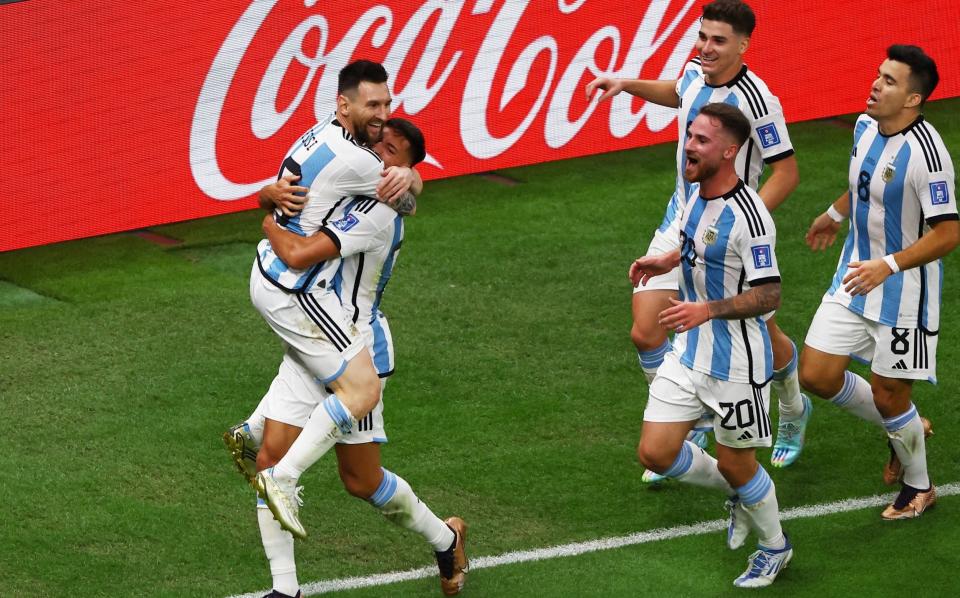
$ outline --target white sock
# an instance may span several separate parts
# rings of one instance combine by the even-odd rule
[[[274,477],[297,480],[303,472],[311,466],[330,450],[342,435],[350,431],[357,421],[335,395],[331,395],[317,406],[306,423],[303,429],[286,454],[273,468]]]
[[[446,550],[452,545],[455,538],[454,532],[427,507],[414,493],[409,485],[404,479],[383,468],[383,479],[379,487],[368,500],[376,508],[389,520],[397,525],[418,533],[439,552]]]
[[[767,548],[780,549],[787,545],[780,522],[778,504],[774,483],[762,466],[758,466],[758,470],[752,479],[744,485],[735,489],[747,513],[751,528],[758,536],[760,545]]]
[[[289,596],[295,596],[299,591],[294,554],[294,539],[291,533],[283,530],[275,519],[265,503],[258,498],[257,515],[263,547],[270,566],[272,577],[273,589]]]
[[[911,403],[909,409],[903,414],[882,420],[890,441],[903,467],[903,483],[920,490],[925,490],[930,487],[925,451],[925,442],[923,426],[915,406]]]
[[[783,369],[773,371],[772,389],[777,393],[779,409],[779,419],[783,421],[796,420],[802,416],[804,409],[797,370],[797,348],[791,341],[793,356],[790,362]]]
[[[879,426],[883,426],[883,419],[874,402],[871,386],[865,379],[849,371],[845,371],[843,387],[837,395],[829,399],[834,404],[869,422],[873,423]]]
[[[246,420],[247,427],[258,447],[262,445],[265,422],[265,418],[264,414],[266,402],[266,397],[261,399],[255,410]]]
[[[645,377],[648,384],[652,382],[660,365],[662,364],[665,354],[671,350],[672,346],[668,338],[658,347],[649,351],[638,351],[638,358]]]
[[[721,490],[730,496],[736,493],[720,473],[717,464],[717,460],[693,443],[685,440],[680,452],[672,465],[662,475],[695,485]]]

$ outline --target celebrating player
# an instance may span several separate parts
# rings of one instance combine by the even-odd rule
[[[676,186],[661,224],[655,232],[646,255],[652,256],[668,251],[673,242],[664,235],[680,214],[691,183],[684,180],[685,154],[684,148],[688,135],[687,128],[706,103],[723,102],[739,108],[751,124],[749,140],[743,144],[735,162],[736,171],[749,187],[756,190],[765,164],[769,164],[773,172],[758,192],[768,210],[773,210],[785,200],[799,182],[798,168],[778,98],[770,92],[765,83],[742,62],[755,25],[755,16],[750,7],[739,0],[716,0],[704,6],[697,48],[698,56],[687,64],[679,80],[637,80],[598,78],[586,86],[588,95],[601,88],[600,101],[624,91],[660,105],[678,108],[679,133]],[[778,433],[771,460],[774,467],[786,467],[796,461],[802,451],[805,431],[812,410],[809,399],[801,395],[796,373],[797,349],[771,318],[768,322],[774,357],[774,385],[779,401]],[[634,288],[632,340],[637,348],[640,362],[648,382],[652,380],[670,346],[666,331],[658,324],[657,315],[677,297],[678,271],[672,271]],[[648,471],[644,474],[645,481],[655,481],[659,478]],[[696,427],[709,429],[709,421]],[[705,446],[705,438],[697,438]]]
[[[771,445],[767,405],[773,358],[765,315],[779,306],[781,284],[775,253],[776,227],[760,197],[739,178],[735,165],[740,148],[747,142],[753,126],[740,110],[722,102],[703,105],[690,126],[684,146],[684,175],[692,194],[670,235],[674,250],[637,259],[630,267],[631,282],[641,286],[679,266],[680,272],[680,300],[670,298],[671,306],[656,315],[661,326],[676,333],[672,350],[667,352],[650,387],[637,456],[644,466],[667,477],[724,491],[730,499],[729,547],[739,548],[752,528],[759,537],[758,549],[750,556],[748,569],[733,582],[738,587],[769,586],[792,557],[792,547],[780,527],[777,497],[772,480],[756,460],[755,447]],[[685,438],[706,408],[713,414],[718,460]]]
[[[800,361],[800,377],[803,387],[866,420],[885,428],[892,452],[883,474],[888,485],[903,479],[898,497],[881,513],[884,519],[916,518],[936,502],[936,492],[928,477],[924,437],[930,433],[929,422],[920,417],[911,399],[912,380],[936,381],[936,354],[943,266],[941,259],[960,243],[953,163],[936,129],[922,117],[922,107],[940,79],[934,61],[916,46],[891,45],[873,83],[864,114],[857,119],[849,168],[849,189],[812,223],[805,240],[815,251],[833,244],[842,221],[851,216],[849,231],[833,280],[810,326]],[[871,362],[871,382],[847,370],[852,355]]]

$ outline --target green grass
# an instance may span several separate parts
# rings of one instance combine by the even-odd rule
[[[471,523],[471,555],[491,555],[719,518],[719,496],[674,483],[657,492],[643,487],[635,455],[646,390],[628,335],[630,325],[628,263],[644,251],[672,187],[674,147],[666,145],[505,171],[524,183],[508,188],[475,176],[429,183],[418,216],[410,220],[399,266],[384,302],[397,347],[397,372],[387,391],[385,466],[403,476],[438,514],[461,514]],[[161,248],[133,235],[116,235],[0,254],[0,400],[7,418],[0,444],[7,461],[0,475],[0,594],[12,596],[222,596],[269,587],[269,574],[260,546],[251,493],[228,463],[219,435],[255,407],[277,369],[281,347],[249,303],[248,282],[261,215],[249,212],[155,228],[183,244]],[[920,521],[886,525],[873,510],[789,523],[798,557],[776,586],[787,595],[901,595],[894,573],[908,569],[929,595],[948,595],[954,575],[947,561],[958,552],[957,498],[950,498]],[[747,551],[725,552],[718,533],[551,561],[473,572],[466,596],[635,595],[651,590],[683,595],[717,595],[742,570]],[[790,127],[801,167],[802,185],[776,215],[785,300],[777,321],[799,344],[836,265],[838,249],[812,255],[802,243],[807,226],[844,188],[852,130],[836,122],[809,122]],[[341,490],[331,458],[307,473],[304,522],[312,536],[297,546],[301,582],[419,567],[431,563],[430,550],[417,538],[386,523],[369,507]],[[771,470],[784,508],[885,492],[878,478],[886,453],[884,434],[826,404],[818,403],[804,457],[787,471]],[[927,450],[934,481],[960,481],[960,446],[951,441],[960,421],[951,403],[960,375],[952,366],[960,357],[956,255],[947,260],[938,386],[918,385],[914,397],[937,431]],[[932,103],[926,114],[960,156],[960,100]],[[437,595],[436,580],[422,580],[354,595]]]

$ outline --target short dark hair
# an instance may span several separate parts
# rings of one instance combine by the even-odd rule
[[[737,108],[728,104],[717,102],[705,104],[701,109],[699,114],[714,118],[720,121],[722,128],[733,136],[736,141],[738,146],[742,147],[749,137],[751,132],[751,127],[750,123],[744,114]]]
[[[338,95],[343,95],[348,92],[352,92],[358,89],[361,82],[384,83],[388,80],[388,76],[383,66],[379,63],[362,59],[353,62],[344,67],[340,72],[338,78]]]
[[[935,61],[930,57],[918,46],[897,44],[889,47],[887,53],[888,59],[907,64],[910,68],[909,83],[911,90],[921,94],[921,107],[938,85],[939,77]]]
[[[423,161],[426,155],[424,135],[418,127],[409,120],[397,117],[386,120],[383,126],[391,129],[403,137],[409,142],[411,157],[411,167]]]
[[[703,19],[723,22],[729,24],[736,33],[747,37],[751,36],[756,24],[756,17],[751,7],[740,0],[715,0],[703,7]]]

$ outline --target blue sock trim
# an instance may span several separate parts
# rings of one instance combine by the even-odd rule
[[[691,467],[693,458],[692,449],[692,443],[685,440],[673,464],[661,475],[675,478],[680,476],[687,472]]]
[[[664,356],[673,348],[668,338],[661,346],[649,351],[637,351],[642,368],[655,369],[662,364]]]
[[[796,371],[798,362],[798,355],[795,343],[791,339],[791,344],[793,351],[793,355],[791,361],[783,368],[778,370],[774,370],[773,375],[773,379],[776,381],[781,381],[786,379],[791,374]]]
[[[856,375],[849,371],[845,371],[844,376],[844,383],[839,393],[829,400],[838,406],[844,406],[853,396],[856,383]]]
[[[744,485],[735,489],[739,496],[741,501],[744,506],[751,506],[761,501],[767,494],[773,485],[772,480],[762,466],[758,466],[757,472],[751,480]]]
[[[260,508],[260,507],[267,508],[267,504],[265,500],[263,499],[258,495],[257,498],[257,507]]]
[[[883,424],[887,432],[894,432],[904,427],[913,419],[919,415],[914,404],[912,402],[909,409],[903,414],[889,418],[883,419]]]
[[[393,498],[396,493],[398,484],[396,475],[388,470],[381,468],[383,473],[383,477],[379,486],[372,496],[368,500],[376,507],[382,507]]]
[[[332,395],[323,401],[323,405],[327,413],[343,434],[349,433],[353,425],[352,420],[346,408],[335,395]]]

